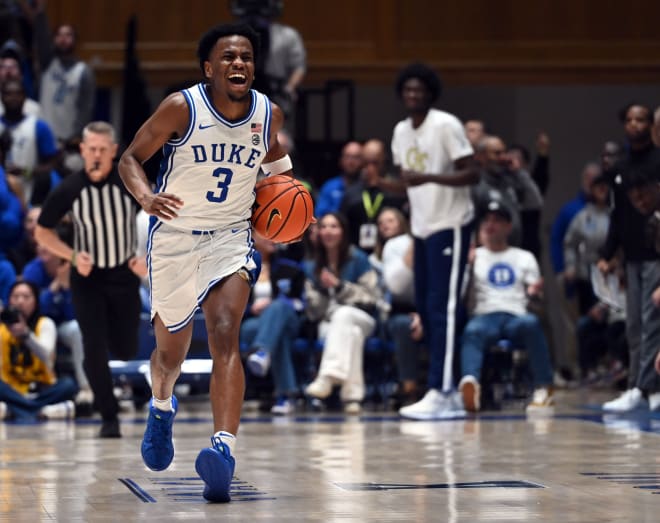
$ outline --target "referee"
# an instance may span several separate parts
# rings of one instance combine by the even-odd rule
[[[113,161],[118,148],[113,127],[106,122],[92,122],[84,128],[80,147],[85,169],[71,174],[53,190],[44,203],[35,233],[36,241],[63,259],[72,261],[71,286],[74,309],[82,332],[85,357],[84,368],[95,398],[94,404],[104,420],[98,437],[109,438],[121,436],[118,417],[119,405],[113,393],[112,377],[108,364],[110,350],[118,358],[125,360],[134,358],[138,349],[138,331],[141,306],[139,294],[139,277],[133,272],[136,244],[136,215],[140,207],[125,189]],[[69,211],[73,220],[74,244],[73,249],[59,238],[54,228]]]

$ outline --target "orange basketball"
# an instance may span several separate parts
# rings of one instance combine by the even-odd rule
[[[284,243],[299,239],[314,220],[313,200],[309,192],[304,185],[294,178],[284,175],[272,175],[258,182],[255,188],[256,194],[252,217],[253,228],[262,236],[275,242]]]

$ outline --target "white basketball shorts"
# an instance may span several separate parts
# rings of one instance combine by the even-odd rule
[[[250,224],[246,222],[229,229],[212,231],[185,231],[173,228],[162,222],[158,222],[150,231],[147,260],[149,269],[151,300],[151,320],[157,313],[170,332],[175,332],[185,327],[199,308],[211,288],[220,281],[242,269],[247,271],[253,284],[260,268],[254,250]]]

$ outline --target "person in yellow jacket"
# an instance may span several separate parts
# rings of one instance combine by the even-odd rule
[[[40,418],[57,419],[74,417],[75,411],[73,400],[77,391],[77,385],[71,377],[65,376],[58,379],[54,371],[57,331],[53,320],[39,313],[39,295],[36,287],[28,282],[18,280],[11,286],[7,306],[0,311],[0,419],[9,418],[21,421],[28,421]]]

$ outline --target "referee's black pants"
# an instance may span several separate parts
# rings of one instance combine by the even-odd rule
[[[138,335],[141,307],[139,291],[140,279],[125,264],[111,269],[100,269],[95,267],[87,278],[82,276],[72,267],[71,282],[72,300],[83,338],[84,350],[84,368],[94,396],[94,405],[105,421],[117,418],[119,406],[113,392],[112,377],[108,363],[110,352],[116,359],[129,360],[134,358],[138,351]]]

